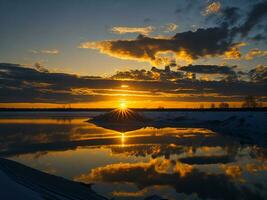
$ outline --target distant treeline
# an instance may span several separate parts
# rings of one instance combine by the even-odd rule
[[[97,112],[110,111],[114,109],[112,108],[0,108],[0,112],[26,112],[84,112],[93,111]],[[155,108],[151,109],[147,108],[132,108],[132,110],[139,111],[166,111],[170,112],[177,111],[197,111],[195,112],[202,111],[267,111],[267,107],[257,107],[255,108]]]

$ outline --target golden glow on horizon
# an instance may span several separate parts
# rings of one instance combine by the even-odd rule
[[[67,104],[47,103],[0,103],[0,108],[46,108],[44,109],[53,108],[65,109],[72,108],[82,108],[86,109],[87,108],[91,109],[98,108],[119,108],[118,100],[107,100],[105,101],[88,102],[78,103]],[[157,108],[161,107],[168,108],[200,108],[200,105],[203,105],[205,109],[206,108],[210,108],[212,103],[214,103],[217,108],[221,102],[196,102],[174,101],[163,101],[157,100],[153,101],[149,100],[141,100],[127,99],[127,107],[130,108]],[[236,108],[241,107],[243,102],[228,102],[230,107]],[[263,102],[263,106],[265,107],[267,106],[267,102]]]

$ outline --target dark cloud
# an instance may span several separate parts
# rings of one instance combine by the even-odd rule
[[[190,32],[178,33],[174,36],[174,38],[176,45],[180,45],[180,48],[184,48],[193,59],[197,59],[197,58],[206,56],[207,55],[218,55],[222,54],[231,48],[232,45],[231,40],[228,36],[228,29],[225,27],[220,28],[216,27],[218,28],[199,29],[195,32],[189,31]]]
[[[229,27],[235,25],[241,18],[240,9],[236,7],[225,7],[227,8],[222,8],[218,13],[211,15],[206,16],[205,20],[207,23],[212,22],[216,24],[218,26],[225,26]]]
[[[48,73],[49,71],[49,70],[39,63],[35,63],[34,66],[37,70],[41,72],[45,72]]]
[[[63,103],[78,102],[103,100],[106,98],[95,95],[91,95],[73,94],[72,89],[75,88],[85,87],[88,88],[105,88],[105,85],[109,85],[117,88],[120,84],[112,80],[101,79],[97,78],[80,77],[76,75],[61,73],[52,73],[43,70],[23,67],[19,65],[13,64],[8,64],[2,63],[0,66],[0,88],[1,102],[5,102],[9,103],[16,102],[30,102]]]
[[[179,70],[190,72],[204,74],[220,74],[229,75],[236,74],[236,72],[234,70],[235,67],[224,66],[212,65],[187,65],[189,66],[184,66],[179,68]]]
[[[249,73],[250,79],[254,82],[265,82],[267,84],[267,67],[261,65],[259,66],[258,66],[254,69],[250,70]],[[267,87],[267,85],[265,86]]]
[[[141,80],[155,80],[155,79],[152,72],[150,71],[146,71],[148,70],[140,69],[142,70],[138,70],[122,71],[117,71],[116,74],[111,77],[111,78],[116,79],[124,79]]]
[[[185,76],[182,72],[172,71],[168,65],[165,69],[159,69],[155,67],[152,67],[152,69],[148,71],[143,69],[139,70],[120,71],[119,71],[114,75],[110,78],[117,79],[123,79],[142,80],[174,80],[178,79],[185,78]]]
[[[265,40],[265,37],[263,36],[266,31],[264,31],[264,27],[266,26],[266,20],[263,20],[266,18],[267,10],[267,2],[265,1],[255,2],[251,9],[249,9],[248,13],[244,13],[239,7],[230,7],[230,6],[220,9],[222,10],[215,15],[210,15],[206,17],[206,22],[212,22],[216,24],[217,26],[221,27],[225,26],[228,27],[229,33],[233,39],[234,38],[240,34],[241,38],[257,40],[257,41],[264,40]],[[249,32],[253,31],[251,30],[255,30],[254,32],[255,36],[249,36]],[[258,33],[261,32],[263,33]]]
[[[224,22],[226,22],[230,25],[236,24],[239,19],[240,19],[239,8],[235,7],[228,7],[224,8],[221,12],[222,12]]]
[[[230,50],[235,44],[232,43],[232,39],[229,34],[229,31],[227,27],[214,27],[216,28],[199,29],[194,32],[191,31],[179,33],[170,38],[152,38],[140,35],[135,39],[131,40],[114,40],[98,42],[85,42],[80,45],[81,48],[96,49],[103,53],[116,57],[123,59],[129,59],[138,60],[149,61],[155,65],[164,63],[166,57],[160,55],[160,53],[172,52],[177,57],[181,59],[189,61],[197,59],[203,57],[208,56],[212,56],[221,55]]]
[[[267,14],[267,1],[261,1],[253,6],[251,10],[248,14],[246,18],[244,23],[239,27],[235,30],[240,33],[242,37],[246,37],[251,30],[257,25],[259,24],[266,18]],[[265,23],[266,25],[266,20]]]
[[[266,40],[267,38],[265,35],[261,34],[258,34],[250,38],[251,39],[255,41],[259,41]]]
[[[239,101],[248,95],[260,96],[266,98],[266,83],[261,80],[266,80],[266,72],[260,68],[251,71],[251,81],[246,81],[238,78],[230,79],[221,79],[209,81],[200,80],[191,74],[203,73],[212,74],[218,73],[224,77],[237,76],[241,73],[234,73],[234,68],[225,66],[211,66],[191,65],[177,69],[168,67],[161,69],[154,67],[150,70],[132,70],[123,72],[119,72],[110,78],[106,78],[85,76],[79,76],[72,74],[47,72],[43,70],[39,71],[33,68],[28,68],[13,64],[6,64],[2,63],[0,66],[0,103],[7,103],[25,102],[30,103],[68,103],[91,102],[110,100],[118,98],[121,94],[128,93],[128,98],[135,100],[182,101],[190,101],[194,102],[201,101]],[[121,85],[129,85],[128,91],[122,91]]]
[[[197,156],[181,158],[179,160],[180,162],[192,165],[195,164],[216,164],[220,163],[224,164],[229,163],[234,161],[234,158],[232,156],[226,155],[221,155],[219,156]]]
[[[151,70],[143,70],[145,69],[139,70],[119,71],[114,75],[111,77],[114,79],[120,79],[143,80],[151,80],[170,81],[175,82],[173,81],[182,80],[192,80],[196,79],[196,74],[216,75],[220,75],[221,76],[221,80],[236,81],[242,77],[248,75],[244,72],[240,71],[235,71],[236,67],[237,66],[231,66],[233,67],[228,66],[208,65],[189,65],[187,66],[183,66],[179,67],[178,66],[176,71],[171,69],[170,66],[165,67],[165,69],[161,69],[154,67],[151,68]],[[218,81],[218,77],[216,77],[217,79]]]

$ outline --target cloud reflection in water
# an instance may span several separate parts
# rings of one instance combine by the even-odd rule
[[[48,172],[86,182],[95,182],[95,188],[99,188],[100,192],[110,197],[115,197],[121,199],[141,199],[145,196],[156,193],[160,195],[175,198],[184,198],[188,197],[199,198],[252,199],[260,199],[267,196],[266,191],[267,152],[265,148],[255,146],[241,145],[237,139],[220,135],[209,130],[200,128],[178,128],[174,127],[158,128],[149,127],[121,134],[115,131],[105,129],[86,122],[84,118],[77,118],[60,120],[48,118],[50,119],[0,119],[1,139],[0,137],[1,156],[10,158]],[[93,163],[91,157],[95,158]]]

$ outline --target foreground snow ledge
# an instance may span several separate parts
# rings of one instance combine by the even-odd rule
[[[106,198],[101,196],[97,194],[89,187],[80,183],[72,181],[56,176],[45,173],[23,165],[13,161],[1,158],[0,159],[0,199],[19,200],[31,200],[52,199],[65,200],[69,199],[76,200],[76,199],[83,200],[106,200]]]

